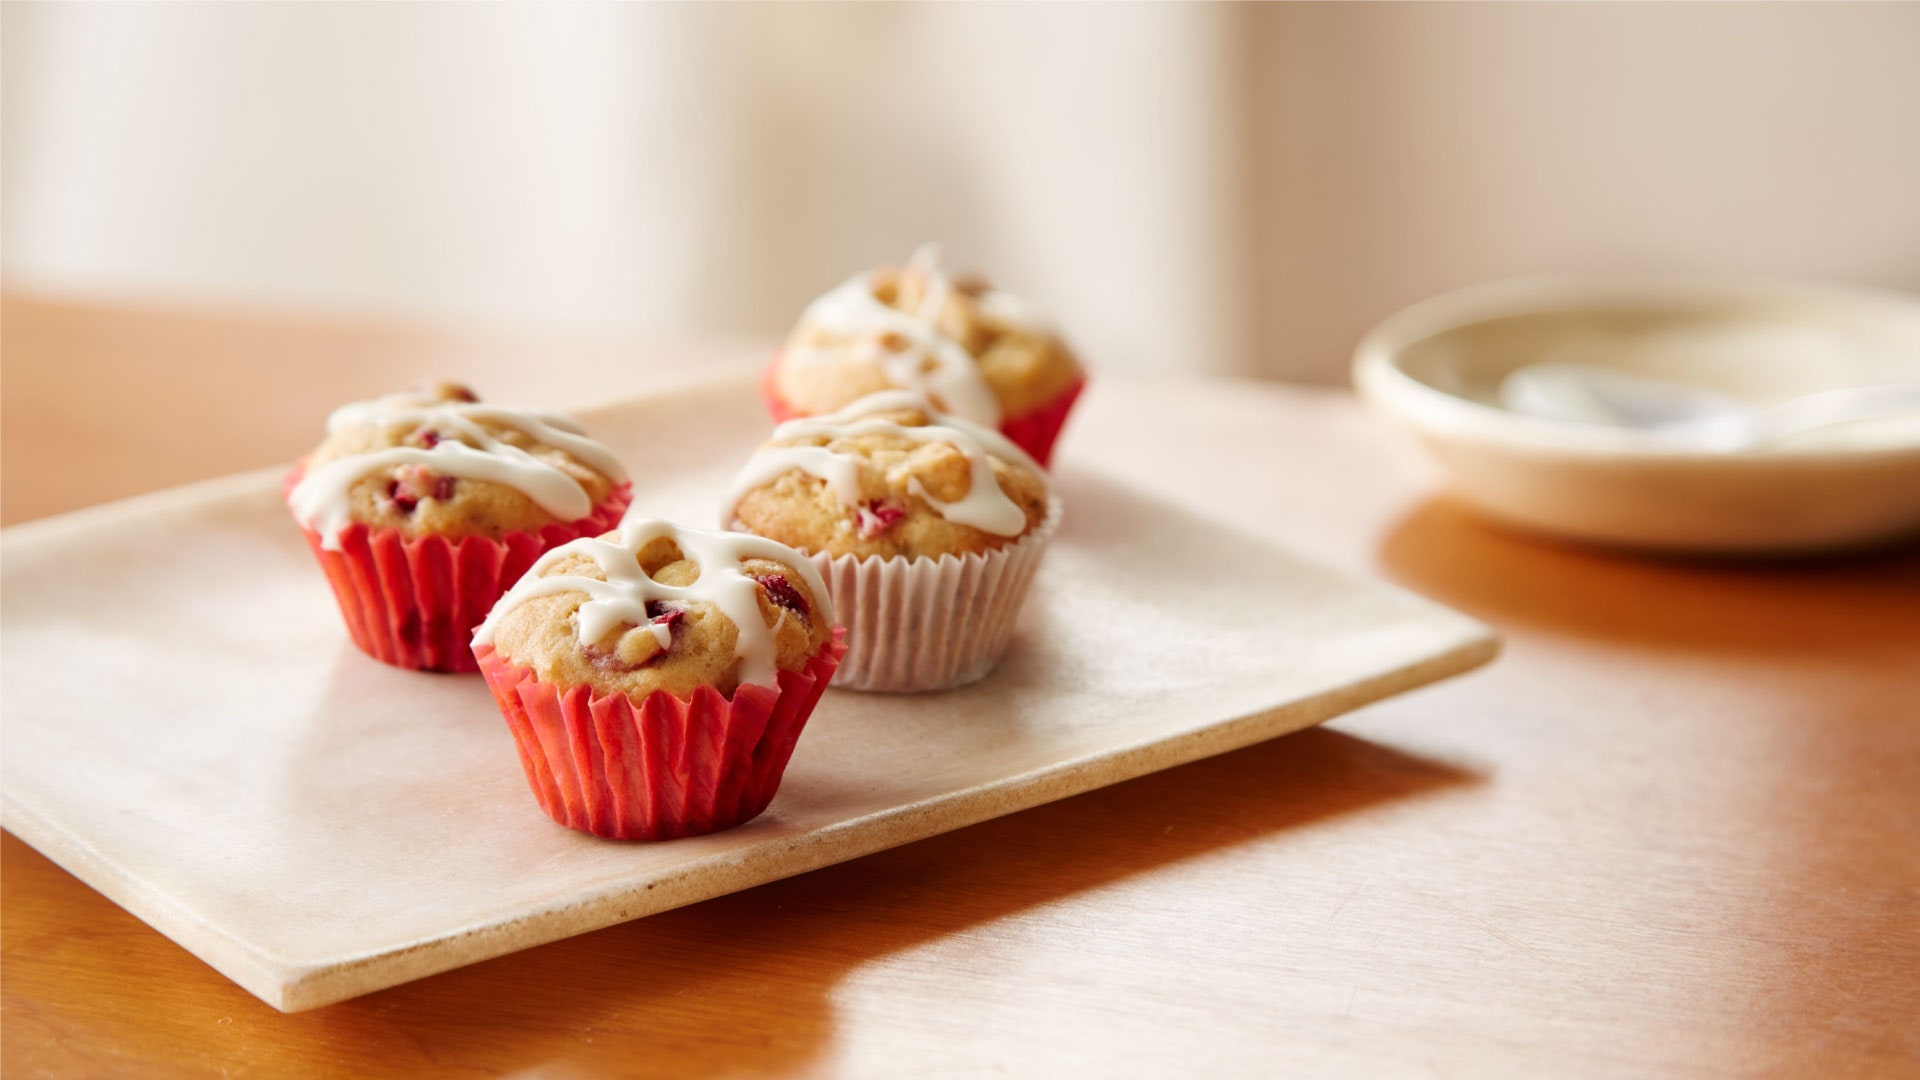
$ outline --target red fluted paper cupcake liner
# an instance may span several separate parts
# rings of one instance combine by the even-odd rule
[[[778,374],[784,354],[777,353],[763,370],[760,382],[761,395],[776,424],[808,415],[785,399],[778,389]]]
[[[576,539],[600,535],[617,526],[631,498],[631,485],[621,484],[587,517],[570,523],[546,525],[537,532],[514,532],[499,540],[476,536],[454,539],[433,535],[409,539],[399,530],[354,523],[340,533],[338,550],[324,548],[322,535],[304,527],[302,531],[331,586],[353,643],[368,655],[395,666],[424,671],[463,672],[478,671],[471,645],[472,632],[500,598],[544,552]],[[285,481],[288,492],[300,477],[296,468]]]
[[[1086,377],[1082,375],[1049,402],[1024,414],[1003,420],[1000,426],[1001,432],[1018,445],[1044,467],[1049,466],[1052,451],[1071,408],[1085,387]]]
[[[1082,375],[1049,402],[1029,412],[1003,420],[998,429],[1044,467],[1049,465],[1051,453],[1069,412],[1085,386],[1086,378]],[[808,415],[781,395],[776,384],[783,354],[777,354],[761,374],[760,391],[769,412],[777,423]]]
[[[473,650],[480,668],[514,736],[525,775],[539,805],[555,822],[602,838],[628,840],[663,840],[714,832],[747,822],[764,811],[775,795],[800,734],[845,653],[845,629],[836,627],[833,638],[800,672],[780,670],[777,689],[759,685],[741,685],[730,699],[705,686],[684,700],[660,690],[636,704],[624,694],[597,695],[587,686],[564,687],[538,678],[528,668],[508,662],[486,644]]]

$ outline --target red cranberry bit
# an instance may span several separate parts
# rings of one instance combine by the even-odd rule
[[[809,612],[806,600],[784,575],[774,574],[763,576],[759,576],[755,579],[775,605],[794,613],[804,622],[809,621]]]
[[[387,498],[401,514],[411,514],[417,506],[419,500],[415,495],[401,490],[401,486],[399,480],[390,480],[386,490]]]
[[[665,625],[670,628],[671,636],[668,644],[637,664],[629,663],[623,660],[616,649],[605,649],[596,644],[583,645],[582,650],[587,659],[596,666],[610,671],[627,672],[657,664],[668,658],[679,635],[679,625],[686,613],[683,607],[650,600],[646,605],[646,612],[651,625]],[[635,628],[633,624],[623,624],[621,633],[615,640],[619,640]]]
[[[442,440],[442,435],[435,429],[422,429],[416,433],[416,437],[421,446],[430,449],[434,447]]]
[[[430,497],[444,501],[453,494],[453,477],[440,477],[424,466],[413,464],[397,468],[386,489],[386,496],[393,507],[403,514],[412,514],[422,499]]]
[[[670,636],[668,644],[641,663],[642,667],[654,665],[665,660],[673,650],[679,636],[680,626],[686,615],[686,610],[683,606],[655,600],[646,601],[645,611],[652,625],[664,625],[669,628]]]
[[[906,516],[905,510],[896,504],[888,501],[877,500],[868,502],[857,508],[856,513],[858,533],[863,538],[872,539],[882,534]]]

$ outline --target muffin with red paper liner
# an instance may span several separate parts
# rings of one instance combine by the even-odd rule
[[[900,267],[882,267],[857,275],[812,303],[762,377],[762,393],[776,420],[831,413],[873,393],[891,389],[915,390],[943,412],[1002,432],[1044,467],[1063,424],[1086,379],[1081,365],[1033,304],[996,289],[976,275],[953,275],[942,265],[939,247],[927,244]]]
[[[834,414],[785,422],[743,468],[729,492],[721,520],[730,527],[790,544],[812,557],[849,632],[849,648],[837,685],[854,690],[917,692],[955,688],[987,676],[1001,660],[1038,564],[1060,520],[1061,509],[1040,466],[1015,443],[992,429],[936,412],[925,399],[908,390],[872,394]]]
[[[502,594],[546,551],[580,537],[597,535],[618,523],[630,499],[630,487],[619,461],[567,416],[482,403],[462,385],[439,383],[340,407],[328,418],[326,439],[287,476],[286,501],[332,587],[351,638],[362,651],[389,664],[422,671],[474,671],[471,634]]]
[[[525,775],[542,809],[558,823],[607,839],[658,840],[718,831],[753,819],[772,801],[796,742],[846,650],[825,585],[810,561],[790,548],[763,538],[680,528],[662,521],[633,518],[603,537],[579,539],[549,552],[505,595],[474,635],[473,652],[517,743]]]

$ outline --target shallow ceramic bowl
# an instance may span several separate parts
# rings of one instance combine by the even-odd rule
[[[1815,552],[1883,544],[1920,534],[1920,416],[1883,418],[1810,431],[1761,449],[1732,453],[1675,448],[1633,429],[1542,419],[1501,408],[1498,393],[1504,376],[1523,365],[1552,360],[1598,365],[1695,384],[1759,407],[1829,388],[1920,380],[1920,300],[1901,294],[1825,285],[1689,279],[1525,279],[1445,294],[1400,312],[1375,327],[1356,349],[1356,386],[1372,404],[1412,428],[1446,468],[1462,501],[1498,522],[1590,542],[1683,553],[1752,555]]]

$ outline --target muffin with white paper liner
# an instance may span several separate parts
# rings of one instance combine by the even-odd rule
[[[783,422],[735,478],[722,512],[723,526],[780,541],[808,555],[818,567],[848,635],[848,651],[836,678],[836,687],[881,692],[937,691],[966,685],[989,675],[1005,654],[1029,585],[1061,518],[1061,508],[1040,465],[1016,444],[994,429],[936,412],[923,396],[910,391],[889,391],[868,396],[832,414]]]

